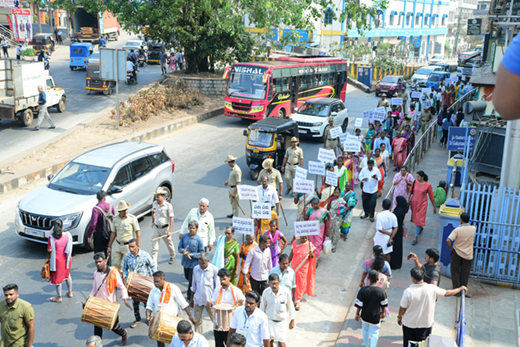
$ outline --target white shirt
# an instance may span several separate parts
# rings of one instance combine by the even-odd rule
[[[359,178],[363,183],[363,192],[370,194],[376,193],[378,189],[378,182],[382,179],[380,171],[374,166],[371,171],[370,169],[369,171],[368,167],[364,168],[360,173]],[[362,180],[368,177],[368,181],[364,181]],[[372,178],[375,174],[377,178],[377,179]]]
[[[275,188],[268,184],[267,188],[265,189],[264,190],[262,185],[257,186],[257,190],[260,201],[265,203],[269,202],[271,203],[271,207],[275,207],[278,202],[279,204],[279,198],[277,193],[276,192]]]
[[[248,317],[245,310],[245,306],[240,306],[235,310],[230,327],[246,337],[246,347],[263,347],[263,340],[269,340],[270,337],[268,325],[268,316],[258,308],[255,309],[252,314]]]
[[[269,246],[262,252],[259,245],[250,250],[247,257],[242,271],[244,275],[248,275],[247,274],[251,265],[251,277],[257,281],[267,281],[272,265],[271,252]]]
[[[386,254],[393,252],[393,246],[388,247],[387,245],[390,238],[391,237],[378,231],[383,230],[387,232],[392,232],[394,227],[398,227],[397,217],[393,213],[388,210],[385,210],[378,214],[376,222],[376,232],[373,239],[375,245],[380,245],[383,249],[383,253]]]
[[[178,316],[179,310],[179,304],[183,310],[184,309],[189,306],[187,302],[184,298],[179,288],[175,284],[170,283],[172,294],[171,292],[171,297],[168,303],[160,303],[161,291],[157,288],[153,288],[150,293],[146,305],[146,309],[152,311],[152,315],[161,308],[165,312],[174,316]]]
[[[244,300],[245,302],[245,298],[243,292],[237,287],[230,283],[230,284],[227,290],[221,287],[220,285],[214,290],[213,295],[211,300],[213,304],[214,305],[215,305],[217,300],[220,293],[220,289],[222,288],[222,293],[221,304],[227,304],[234,305],[235,303],[233,299],[233,294],[234,294],[236,301]]]
[[[437,101],[441,101],[442,100],[442,96],[440,92],[437,92],[435,95],[435,99],[436,97]]]
[[[134,63],[131,61],[127,61],[127,72],[133,72],[134,68]]]
[[[193,337],[189,344],[188,343],[188,347],[209,347],[209,345],[205,337],[200,334],[196,332],[194,332]],[[184,342],[180,340],[180,339],[177,332],[174,336],[170,345],[170,347],[185,347],[185,346]]]
[[[274,294],[271,288],[267,288],[263,293],[261,298],[260,309],[265,312],[269,320],[279,321],[287,319],[290,321],[295,318],[295,309],[294,304],[291,297],[291,291],[286,287],[280,286],[277,294]]]
[[[214,218],[211,213],[207,211],[201,216],[199,208],[194,208],[190,210],[181,227],[181,235],[185,233],[189,232],[188,225],[190,221],[195,220],[199,222],[199,227],[197,233],[201,238],[203,242],[204,247],[208,246],[208,244],[213,244],[216,238],[215,233],[214,222]]]
[[[410,328],[431,328],[434,322],[435,306],[437,298],[445,297],[446,290],[431,284],[424,283],[420,284],[412,284],[404,291],[400,302],[400,306],[407,309],[402,318],[403,325]]]
[[[10,44],[9,43],[8,41],[4,39],[4,40],[1,41],[1,45],[4,47],[6,47]]]
[[[199,264],[194,268],[193,273],[192,285],[191,289],[194,294],[193,300],[195,305],[202,306],[206,306],[209,300],[210,302],[212,297],[215,289],[219,284],[218,269],[214,264],[209,263],[206,269],[203,271]]]

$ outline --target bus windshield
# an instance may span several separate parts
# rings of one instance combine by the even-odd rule
[[[428,79],[430,81],[434,82],[438,82],[440,79],[440,75],[436,74],[431,74]]]
[[[266,95],[266,84],[262,82],[266,68],[240,65],[241,66],[234,66],[228,80],[228,96],[236,96],[259,100],[265,99]]]

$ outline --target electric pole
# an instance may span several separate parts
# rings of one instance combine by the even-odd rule
[[[455,54],[456,53],[458,58],[458,45],[460,29],[461,21],[461,10],[463,9],[459,8],[459,13],[458,18],[457,29],[455,39],[454,49],[453,53]]]

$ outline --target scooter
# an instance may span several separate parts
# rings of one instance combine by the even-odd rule
[[[140,54],[137,59],[138,66],[141,67],[145,66],[146,64],[146,59],[144,55]]]
[[[136,72],[128,72],[127,70],[127,74],[126,83],[129,85],[134,83],[137,84],[137,79]]]

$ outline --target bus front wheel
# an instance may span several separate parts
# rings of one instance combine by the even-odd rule
[[[280,108],[278,112],[278,118],[285,118],[285,110],[284,108]]]

